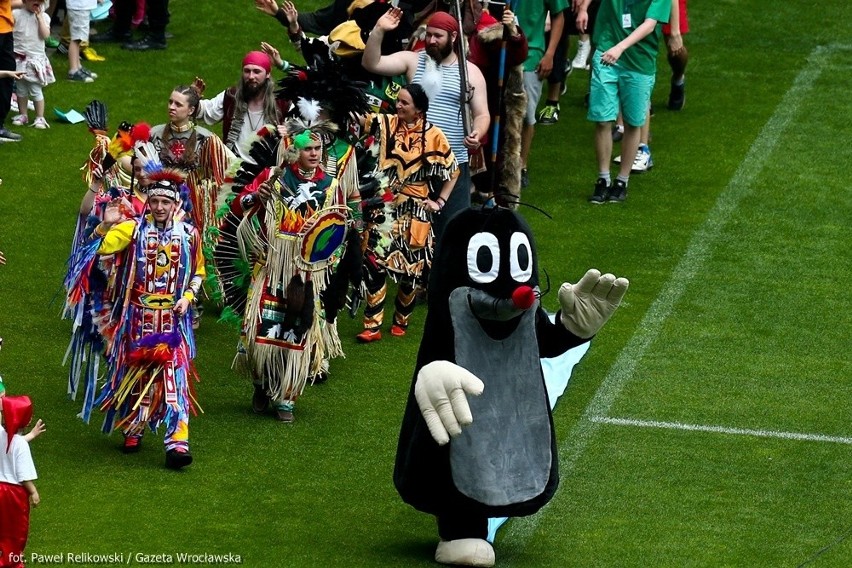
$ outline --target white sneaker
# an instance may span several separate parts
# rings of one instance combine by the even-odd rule
[[[29,121],[28,116],[20,114],[19,114],[12,118],[12,124],[18,126],[26,125]]]
[[[590,41],[585,41],[587,42],[579,41],[578,48],[572,63],[573,68],[589,70],[588,60],[590,55]]]
[[[631,173],[642,173],[651,170],[653,167],[653,162],[649,147],[646,145],[642,145],[638,150],[631,169]]]
[[[653,160],[648,146],[641,146],[638,150],[631,169],[631,173],[643,173],[653,168]],[[621,156],[619,155],[612,159],[614,163],[619,164],[621,163]]]
[[[37,117],[34,121],[33,125],[32,126],[37,129],[46,129],[50,128],[50,126],[47,122],[44,117]]]

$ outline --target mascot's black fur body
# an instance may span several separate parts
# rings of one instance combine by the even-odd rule
[[[539,288],[537,256],[531,230],[519,215],[504,208],[463,210],[448,223],[434,259],[429,286],[429,310],[400,434],[393,481],[403,500],[419,510],[437,516],[441,539],[485,538],[488,517],[519,516],[535,513],[552,498],[558,484],[558,459],[554,431],[539,357],[554,357],[585,341],[565,329],[558,316],[552,324],[533,293]],[[423,365],[442,360],[458,364],[477,376],[485,385],[482,395],[469,399],[474,422],[447,444],[440,447],[431,436],[414,396],[414,384]],[[519,309],[515,297],[528,297]]]

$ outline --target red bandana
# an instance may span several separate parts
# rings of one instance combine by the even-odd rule
[[[266,53],[259,51],[252,51],[247,53],[242,62],[243,68],[247,65],[255,65],[264,69],[267,73],[271,73],[271,59]]]
[[[457,20],[453,16],[446,12],[441,11],[437,11],[428,19],[427,27],[440,29],[445,31],[449,34],[454,33],[458,33],[459,29],[459,25]]]

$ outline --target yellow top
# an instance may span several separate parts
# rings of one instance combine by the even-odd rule
[[[14,31],[14,19],[12,15],[11,4],[11,0],[0,0],[0,34],[10,33]]]
[[[98,249],[98,254],[105,255],[114,254],[123,250],[130,244],[137,224],[136,220],[127,220],[107,228],[102,223],[96,228],[96,232],[104,237]],[[196,247],[195,264],[195,273],[189,278],[198,278],[202,281],[206,275],[206,271],[202,248],[200,245]],[[191,301],[195,298],[194,292],[188,287],[181,296]]]

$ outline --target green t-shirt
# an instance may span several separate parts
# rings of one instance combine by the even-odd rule
[[[566,0],[520,0],[515,12],[521,29],[527,38],[528,46],[528,56],[524,64],[524,71],[535,71],[547,48],[545,40],[545,24],[548,11],[553,16],[564,11],[568,5]]]
[[[628,69],[647,75],[656,75],[656,64],[660,38],[662,37],[661,23],[668,23],[671,10],[671,0],[603,0],[596,19],[594,33],[594,43],[597,49],[604,52],[617,44],[628,36],[647,19],[655,19],[658,23],[653,32],[625,51],[619,59],[619,64]]]

